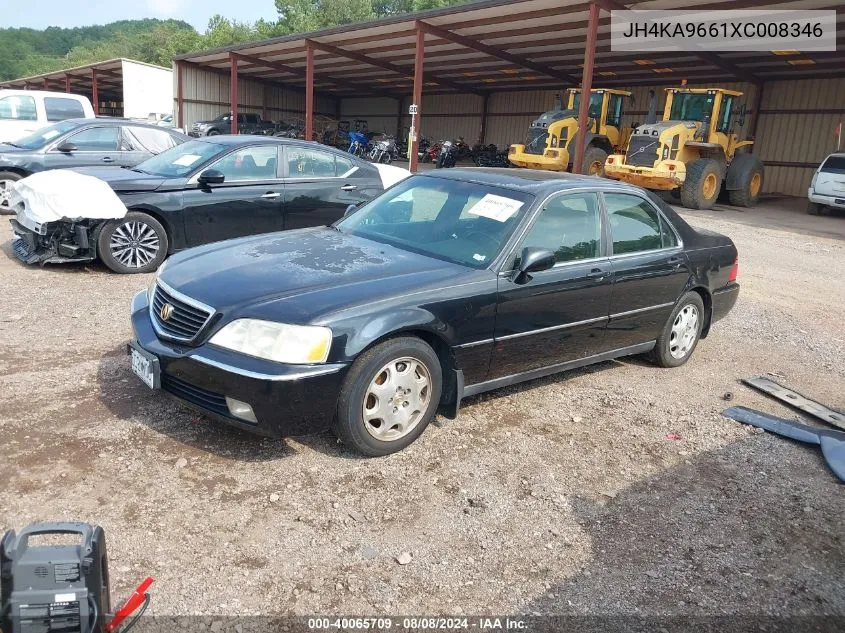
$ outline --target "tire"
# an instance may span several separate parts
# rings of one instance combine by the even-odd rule
[[[155,272],[167,256],[169,244],[167,234],[163,226],[154,218],[142,212],[130,211],[121,219],[108,222],[101,230],[97,242],[98,256],[105,265],[113,271],[122,274]]]
[[[11,190],[11,184],[25,177],[17,173],[8,171],[0,171],[0,215],[12,215],[13,213],[9,205],[9,199],[8,197]]]
[[[586,148],[583,159],[582,164],[581,174],[601,177],[605,177],[605,164],[608,154],[600,148],[595,146],[591,146]]]
[[[213,136],[220,135],[220,132],[214,129],[207,131],[206,137],[207,136]]]
[[[680,190],[681,204],[686,208],[702,210],[712,208],[718,197],[722,182],[722,171],[717,161],[712,159],[700,158],[689,164],[687,168],[686,179]]]
[[[700,337],[706,314],[701,296],[695,292],[686,292],[677,303],[659,336],[655,347],[650,354],[650,358],[657,366],[668,368],[683,365],[690,358],[696,347]],[[692,318],[694,314],[695,321],[694,325],[688,322],[685,327],[684,320]]]
[[[443,157],[439,155],[436,161],[435,167],[439,169],[440,168],[444,168],[445,164],[444,166],[445,161]]]
[[[807,213],[811,215],[822,215],[823,213],[824,205],[817,203],[812,202],[808,202]],[[0,179],[2,179],[2,175],[0,173]]]
[[[345,379],[341,389],[334,426],[335,433],[343,442],[365,456],[374,457],[387,455],[404,449],[420,436],[436,414],[442,390],[442,372],[438,356],[430,346],[416,337],[399,337],[380,343],[357,358]],[[400,409],[414,409],[413,392],[404,394],[398,389],[415,389],[408,372],[413,371],[407,366],[411,360],[418,363],[413,375],[427,377],[428,384],[426,390],[418,395],[419,408],[410,413],[394,415]],[[385,390],[385,400],[380,399],[377,393],[381,385]],[[369,421],[365,420],[365,411],[371,410]],[[388,418],[378,418],[382,410]],[[392,396],[386,400],[387,391]],[[406,428],[399,426],[404,421]]]
[[[757,205],[763,185],[763,163],[756,157],[749,154],[737,154],[728,169],[728,179],[735,179],[740,188],[728,190],[728,199],[731,205],[743,207],[752,207]]]

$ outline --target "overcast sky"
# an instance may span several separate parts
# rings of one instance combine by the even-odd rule
[[[278,17],[273,0],[25,0],[0,0],[0,27],[28,27],[42,29],[51,26],[72,27],[107,23],[123,19],[136,19],[153,17],[181,19],[191,24],[201,32],[205,30],[209,18],[216,13],[242,21],[252,22],[260,18],[274,20]]]

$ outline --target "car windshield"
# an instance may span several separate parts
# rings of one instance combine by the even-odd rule
[[[500,251],[531,205],[534,196],[513,190],[481,184],[421,175],[406,179],[337,224],[337,229],[343,232],[374,240],[425,255],[475,268],[486,268]]]
[[[709,119],[712,113],[715,96],[711,94],[691,93],[674,93],[670,114],[670,120],[695,121],[702,121],[706,118]]]
[[[139,164],[134,170],[144,173],[157,176],[178,178],[187,176],[198,167],[222,152],[227,146],[206,141],[195,140],[187,142],[167,150]]]
[[[19,139],[14,142],[15,146],[27,149],[39,149],[58,137],[78,127],[81,123],[69,121],[63,121],[47,127],[39,129],[38,131]]]

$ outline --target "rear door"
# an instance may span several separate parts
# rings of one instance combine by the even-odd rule
[[[603,222],[597,192],[559,194],[548,199],[515,252],[517,258],[526,246],[547,249],[555,252],[556,264],[551,269],[533,274],[526,283],[516,283],[514,275],[506,272],[500,276],[495,335],[495,346],[490,378],[502,377],[595,355],[605,351],[605,332],[611,300],[612,273],[603,238]],[[514,270],[518,264],[515,260],[506,270]]]
[[[198,173],[189,180],[183,198],[185,227],[187,247],[248,235],[277,231],[283,228],[282,204],[284,193],[284,184],[278,173],[278,144],[272,143],[238,148],[204,169],[214,169],[223,173],[225,180],[220,184],[202,185],[197,182]]]
[[[606,346],[609,351],[655,340],[665,323],[688,281],[691,271],[679,237],[669,223],[652,203],[645,198],[633,193],[614,193],[604,192],[603,196],[610,232],[610,260],[614,276],[614,281],[610,304],[610,319],[607,327]]]
[[[817,175],[814,189],[816,194],[840,198],[845,198],[845,155],[830,155],[820,167]]]
[[[120,165],[121,154],[120,150],[121,138],[120,127],[115,125],[105,126],[92,125],[69,135],[62,140],[53,144],[45,154],[46,169],[81,167],[87,166]],[[58,150],[59,145],[70,144],[77,146],[73,152],[63,152]]]
[[[331,224],[342,216],[348,206],[370,200],[380,189],[378,175],[373,166],[327,151],[292,145],[284,148],[285,162],[285,173],[284,226],[285,230]]]

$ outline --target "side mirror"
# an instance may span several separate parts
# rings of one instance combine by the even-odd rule
[[[223,173],[215,169],[209,169],[202,172],[198,178],[198,182],[203,185],[220,184],[224,182],[225,178]]]
[[[524,283],[528,281],[530,274],[550,269],[555,265],[555,254],[551,250],[532,247],[525,247],[522,252],[520,259],[518,271],[515,279],[515,283]]]
[[[350,215],[356,211],[358,207],[359,206],[355,204],[351,204],[349,205],[348,205],[343,215],[344,218]]]
[[[57,150],[63,153],[70,153],[78,151],[78,147],[74,143],[64,142],[57,146]]]

